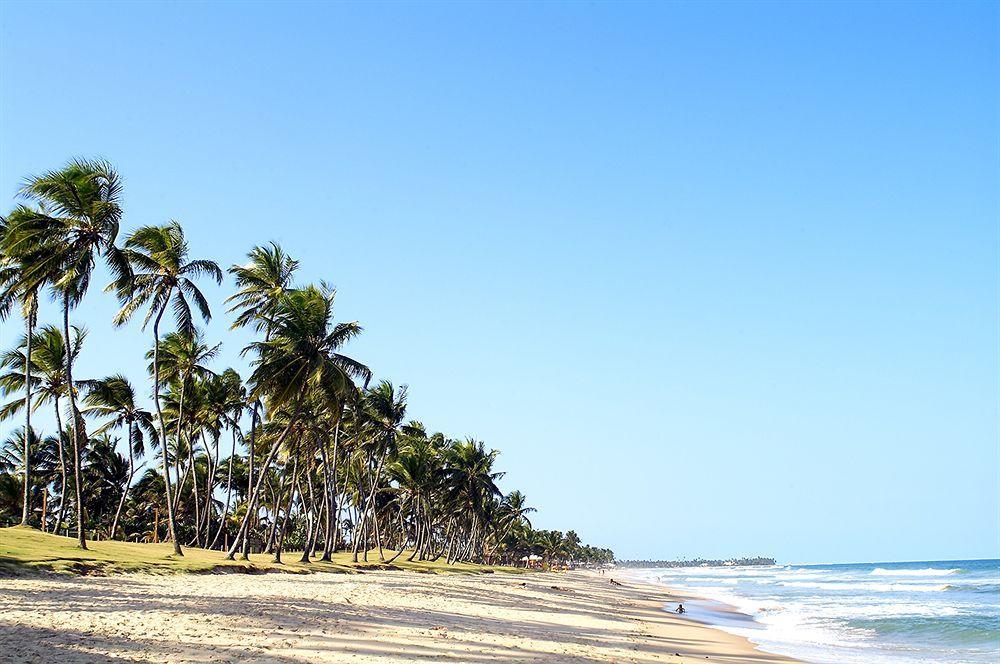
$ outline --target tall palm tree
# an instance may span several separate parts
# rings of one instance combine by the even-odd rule
[[[38,303],[38,293],[44,281],[26,279],[35,258],[30,252],[20,252],[12,242],[14,238],[7,232],[12,223],[16,224],[19,218],[32,213],[29,209],[21,206],[7,217],[0,218],[0,321],[5,320],[16,303],[20,305],[20,312],[25,325],[25,338],[27,342],[26,355],[31,357],[34,328],[37,323]],[[28,526],[31,478],[31,455],[28,449],[29,437],[24,437],[23,464],[23,482],[22,525]],[[32,363],[27,361],[24,365],[24,403],[25,431],[33,431],[31,424],[32,409],[30,408],[32,383],[31,375]]]
[[[230,329],[236,329],[250,325],[259,332],[264,329],[266,342],[270,337],[270,321],[274,314],[278,301],[292,286],[292,280],[299,263],[286,254],[278,244],[272,242],[265,246],[255,246],[248,254],[248,262],[243,265],[232,265],[228,270],[233,276],[238,291],[225,301],[230,305],[229,312],[237,315]],[[251,494],[254,481],[256,440],[259,419],[260,399],[253,399],[248,450],[249,461],[247,495]],[[244,547],[243,558],[248,558],[248,538]]]
[[[367,426],[371,432],[372,457],[377,459],[375,469],[371,476],[371,489],[360,525],[364,526],[370,520],[373,527],[381,561],[386,561],[382,547],[378,520],[375,516],[375,499],[381,480],[382,470],[388,455],[395,450],[396,437],[405,418],[407,403],[407,388],[404,384],[398,391],[390,381],[382,380],[379,384],[366,393],[363,400],[363,411],[366,417]],[[358,547],[354,546],[353,559],[357,561]]]
[[[177,538],[167,456],[166,435],[160,399],[161,378],[159,356],[159,325],[168,306],[172,306],[178,331],[193,333],[194,324],[189,300],[193,301],[206,323],[211,319],[210,308],[207,301],[192,279],[206,275],[221,284],[222,274],[217,264],[209,260],[188,260],[188,245],[181,227],[176,221],[160,226],[145,226],[128,235],[122,253],[130,268],[110,287],[115,289],[123,306],[114,319],[115,325],[123,325],[142,307],[148,305],[148,310],[142,325],[143,329],[153,320],[153,372],[154,398],[160,429],[160,439],[164,442],[161,451],[166,497],[168,530],[176,555],[183,555]]]
[[[309,390],[316,390],[332,403],[341,400],[355,389],[353,379],[370,380],[371,371],[363,364],[338,352],[342,347],[361,332],[361,326],[356,322],[332,324],[334,293],[310,285],[309,287],[289,291],[280,297],[269,322],[271,333],[269,340],[251,343],[245,350],[256,355],[252,363],[254,370],[249,380],[251,399],[265,398],[268,412],[276,412],[284,408],[291,414],[282,432],[275,437],[248,499],[247,511],[227,556],[232,559],[246,534],[270,465],[292,429]]]
[[[32,431],[30,436],[25,436],[25,429],[19,427],[0,446],[0,473],[12,473],[25,465],[24,453],[27,448],[30,458],[27,462],[34,471],[31,476],[33,496],[43,495],[42,502],[41,529],[45,531],[45,507],[47,486],[51,482],[56,464],[55,438],[49,437],[41,440],[36,431]],[[37,504],[37,497],[31,504]]]
[[[129,270],[115,244],[121,217],[120,198],[122,186],[117,172],[108,162],[78,159],[69,163],[64,168],[29,178],[19,192],[21,196],[38,204],[37,211],[25,207],[5,232],[5,245],[17,247],[17,255],[33,257],[30,267],[21,278],[24,289],[40,287],[43,283],[51,283],[55,294],[62,303],[64,336],[70,337],[70,311],[80,304],[87,292],[98,255],[102,256],[113,274],[118,278]],[[81,460],[82,445],[86,440],[83,420],[77,408],[74,390],[68,392],[71,416],[71,440],[73,445],[78,538],[80,548],[87,549],[82,503]],[[73,355],[66,354],[67,383],[73,384]]]
[[[29,363],[27,351],[29,340],[23,337],[16,348],[5,353],[0,359],[0,369],[8,370],[0,375],[0,394],[8,394],[25,390],[25,379],[30,378],[34,396],[33,412],[49,402],[53,405],[58,432],[56,437],[59,442],[65,430],[62,419],[60,400],[71,392],[67,375],[65,370],[68,363],[67,354],[78,358],[87,332],[74,326],[72,341],[68,350],[62,333],[55,325],[45,325],[32,335],[30,343],[32,350]],[[15,415],[24,405],[24,401],[19,398],[0,406],[0,421]],[[69,484],[67,480],[67,465],[61,441],[58,447],[61,475],[61,490],[64,494]],[[55,526],[56,533],[61,527],[68,497],[63,494]],[[86,385],[88,381],[77,381],[76,386]]]
[[[465,441],[449,447],[446,453],[448,463],[446,471],[450,494],[449,499],[467,522],[467,538],[463,551],[463,557],[479,549],[483,537],[484,521],[484,509],[488,500],[501,494],[495,482],[504,474],[493,471],[493,465],[498,454],[496,450],[486,451],[484,443],[468,437]]]
[[[255,246],[248,254],[248,263],[244,265],[232,265],[228,271],[234,276],[237,292],[226,299],[226,303],[231,305],[229,311],[238,314],[232,325],[232,330],[247,326],[253,326],[258,332],[266,329],[277,308],[279,299],[291,288],[293,275],[300,263],[288,256],[278,244],[272,242],[267,246]]]
[[[232,445],[225,482],[226,490],[226,499],[218,530],[209,545],[210,548],[214,547],[223,532],[229,513],[233,488],[233,474],[234,462],[237,456],[237,440],[240,435],[239,422],[246,408],[246,392],[239,374],[233,369],[228,369],[219,376],[221,392],[217,405],[221,409],[220,418],[231,429],[232,439]]]
[[[171,386],[170,392],[164,400],[171,407],[163,406],[159,415],[165,421],[171,413],[175,422],[175,441],[179,453],[186,446],[189,461],[185,475],[185,479],[189,472],[194,474],[194,508],[197,523],[200,512],[193,441],[190,434],[185,442],[183,435],[185,425],[193,425],[196,421],[197,409],[185,410],[185,397],[191,389],[199,389],[194,395],[203,401],[202,385],[195,382],[215,375],[205,365],[218,354],[221,344],[210,347],[204,342],[201,334],[196,328],[189,332],[172,332],[166,335],[152,351],[147,352],[146,358],[152,360],[148,370],[154,377],[158,374],[163,386]],[[179,499],[183,483],[179,477],[173,501]],[[196,541],[200,541],[200,536],[196,536]],[[176,402],[171,398],[176,395]]]
[[[128,479],[118,504],[108,537],[113,540],[116,534],[122,509],[128,494],[128,489],[135,475],[135,458],[143,456],[145,452],[145,437],[147,436],[154,447],[158,445],[158,437],[151,413],[139,407],[134,389],[128,380],[123,375],[119,374],[95,381],[89,385],[89,390],[84,399],[85,413],[111,419],[93,431],[96,436],[124,426],[127,434],[128,460],[129,468]]]

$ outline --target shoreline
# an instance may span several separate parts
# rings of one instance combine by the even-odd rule
[[[381,571],[355,574],[181,575],[160,576],[140,574],[94,577],[47,575],[0,579],[0,661],[48,661],[56,658],[68,664],[107,662],[321,662],[637,662],[781,664],[798,660],[759,651],[749,641],[708,625],[668,614],[661,606],[679,596],[657,586],[626,580],[624,586],[612,586],[610,576],[589,572],[471,575]]]
[[[682,617],[665,609],[665,605],[687,602],[709,602],[740,618],[752,621],[752,617],[739,611],[734,607],[700,596],[685,592],[680,592],[661,584],[656,584],[632,574],[628,569],[621,569],[618,579],[627,580],[628,587],[641,588],[642,592],[635,601],[663,616],[651,615],[648,619],[653,626],[653,633],[664,639],[680,638],[682,630],[686,634],[694,628],[700,632],[696,638],[701,645],[692,647],[693,651],[682,656],[678,661],[690,659],[713,662],[764,662],[806,664],[804,660],[763,650],[747,638],[728,632],[722,627],[689,615]],[[600,579],[611,578],[611,569],[607,575],[597,575]],[[705,650],[716,651],[706,655]]]

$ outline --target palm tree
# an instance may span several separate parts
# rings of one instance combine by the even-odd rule
[[[138,407],[135,390],[123,375],[119,374],[95,381],[89,387],[89,391],[83,400],[86,405],[84,413],[111,419],[94,431],[94,435],[100,435],[123,426],[126,426],[129,470],[128,479],[118,504],[108,537],[113,540],[116,534],[122,509],[128,494],[128,489],[135,475],[135,457],[145,455],[145,436],[149,437],[151,443],[154,447],[158,445],[158,437],[151,413]]]
[[[237,456],[237,439],[240,435],[239,422],[246,408],[246,392],[239,374],[233,369],[228,369],[218,377],[221,391],[217,405],[220,409],[220,417],[231,430],[232,436],[232,445],[225,482],[226,490],[226,499],[218,530],[208,547],[213,548],[222,534],[229,515],[233,486],[233,476],[234,462]]]
[[[538,542],[541,548],[543,558],[550,564],[556,559],[565,557],[567,554],[567,542],[560,531],[542,531],[541,536]]]
[[[56,326],[46,325],[33,334],[30,343],[32,350],[30,363],[27,356],[28,339],[22,337],[16,349],[6,352],[0,359],[0,368],[9,370],[0,375],[0,395],[26,390],[24,380],[30,377],[35,396],[32,411],[38,410],[43,404],[52,403],[58,430],[57,441],[65,431],[61,414],[60,399],[69,393],[69,383],[65,369],[68,363],[67,354],[78,357],[87,331],[73,326],[73,340],[68,354],[63,334]],[[0,421],[15,415],[24,405],[24,401],[18,398],[0,407]],[[58,448],[61,473],[61,490],[64,494],[69,485],[67,481],[67,466],[62,444],[58,444]],[[63,494],[55,526],[55,532],[59,531],[64,516],[67,497]],[[86,385],[88,381],[78,381],[77,385]],[[76,503],[78,512],[80,503]]]
[[[38,312],[38,293],[43,283],[37,280],[29,280],[25,278],[31,268],[35,256],[18,252],[14,246],[8,243],[10,237],[7,231],[11,223],[17,223],[18,218],[31,211],[23,207],[16,209],[8,218],[0,218],[0,322],[6,319],[16,302],[20,305],[21,315],[25,325],[25,338],[27,342],[26,354],[29,358],[32,352],[31,345]],[[30,438],[24,437],[25,447],[21,455],[24,460],[23,471],[23,482],[22,525],[28,526],[31,478],[31,456],[27,446]],[[24,362],[24,395],[25,431],[32,431],[31,420],[32,409],[30,408],[32,383],[31,374],[31,362]]]
[[[503,544],[508,534],[515,526],[524,525],[531,527],[531,523],[526,515],[535,512],[535,508],[527,506],[526,497],[522,492],[515,490],[503,498],[498,507],[498,517],[495,524],[497,529],[495,545],[488,555],[489,560]]]
[[[26,462],[34,471],[31,475],[33,496],[43,495],[42,504],[41,527],[44,532],[46,516],[45,512],[47,488],[52,479],[56,462],[55,439],[51,437],[41,440],[34,430],[30,436],[25,436],[25,429],[19,427],[0,446],[0,473],[12,473],[26,464],[24,454],[27,449],[30,457]],[[37,505],[37,498],[31,502]]]
[[[269,321],[271,334],[268,340],[252,343],[244,350],[257,355],[252,362],[254,370],[249,380],[251,399],[265,398],[268,412],[274,413],[284,408],[291,414],[283,431],[275,437],[248,499],[247,511],[227,556],[232,560],[246,534],[270,465],[293,427],[309,390],[315,390],[332,403],[342,400],[355,389],[352,379],[370,380],[371,372],[365,365],[337,352],[350,340],[362,332],[358,322],[332,324],[334,293],[310,285],[306,288],[289,291],[280,297]]]
[[[84,502],[90,526],[98,532],[108,536],[107,519],[128,489],[130,479],[127,459],[116,450],[120,439],[103,434],[91,437],[83,458],[82,472],[85,479]]]
[[[371,456],[379,458],[371,479],[371,490],[365,503],[366,508],[359,525],[366,526],[369,513],[373,528],[381,562],[385,561],[384,553],[382,549],[378,520],[375,516],[375,499],[381,479],[382,470],[387,456],[395,450],[396,436],[405,417],[407,404],[407,388],[404,384],[398,391],[390,381],[382,380],[377,386],[366,392],[363,401],[363,409],[371,435],[373,446]],[[354,545],[353,558],[357,562],[358,546]]]
[[[248,263],[244,265],[232,265],[228,271],[233,275],[238,291],[225,300],[226,304],[231,304],[229,311],[238,314],[232,325],[232,330],[251,325],[258,331],[266,330],[270,321],[277,309],[278,301],[291,286],[293,276],[299,265],[298,261],[287,255],[279,245],[271,241],[268,246],[255,246],[248,254]]]
[[[248,262],[244,265],[232,265],[228,271],[234,276],[237,292],[225,300],[230,305],[229,312],[238,314],[230,329],[237,329],[251,324],[257,331],[265,330],[265,341],[270,339],[270,321],[276,311],[278,300],[291,288],[293,276],[300,263],[286,254],[278,244],[272,242],[267,246],[255,246],[248,254]],[[247,495],[251,493],[254,480],[254,465],[256,445],[256,435],[260,403],[259,399],[254,399],[252,406],[248,452],[249,461]],[[243,552],[243,559],[248,558],[248,539]]]
[[[159,325],[168,306],[173,306],[177,330],[191,334],[194,327],[189,299],[193,301],[206,322],[212,318],[207,301],[192,279],[201,276],[208,276],[221,283],[221,270],[215,262],[207,260],[188,260],[188,246],[182,229],[176,221],[162,226],[145,226],[134,231],[126,240],[123,255],[130,267],[126,274],[112,285],[123,305],[114,320],[116,325],[124,325],[142,306],[149,305],[143,324],[143,330],[153,318],[153,372],[154,398],[160,429],[160,438],[164,443],[162,450],[162,468],[166,493],[168,530],[176,555],[183,555],[177,538],[167,456],[166,437],[159,391],[163,382],[160,375],[159,348]]]
[[[116,278],[127,273],[128,267],[115,245],[121,217],[120,205],[121,181],[113,167],[104,161],[74,160],[62,169],[29,178],[20,191],[21,196],[38,204],[37,211],[25,207],[5,232],[4,245],[17,247],[17,256],[32,256],[31,266],[20,279],[23,289],[39,288],[43,283],[51,283],[55,294],[61,301],[63,313],[63,334],[70,337],[70,311],[80,304],[89,288],[97,256],[101,255]],[[77,408],[74,391],[68,391],[72,424],[70,429],[74,458],[74,472],[77,512],[78,546],[87,549],[82,505],[81,468],[81,434],[84,424]],[[66,354],[67,382],[72,385],[73,355]]]
[[[464,442],[455,444],[447,449],[447,466],[446,471],[450,494],[449,498],[466,520],[467,541],[460,552],[460,559],[479,549],[485,523],[484,518],[484,507],[488,500],[502,494],[494,482],[504,474],[492,471],[498,451],[493,450],[486,452],[484,443],[468,438]]]
[[[221,344],[210,347],[204,343],[201,333],[195,328],[190,332],[172,332],[166,335],[152,351],[147,352],[146,358],[152,360],[148,370],[154,377],[158,374],[163,384],[171,386],[171,392],[164,401],[169,403],[169,397],[176,395],[178,400],[162,408],[158,416],[166,422],[165,415],[169,410],[175,417],[175,441],[179,453],[184,446],[183,429],[187,419],[194,420],[185,409],[185,397],[189,389],[203,387],[192,382],[215,375],[205,365],[218,354]],[[188,467],[184,477],[189,472],[194,473],[194,506],[196,517],[196,534],[200,511],[197,487],[197,470],[195,465],[193,441],[189,434],[187,441]],[[178,484],[172,503],[179,499],[183,481],[178,477]],[[200,536],[196,536],[196,541],[200,541]],[[179,543],[175,543],[175,548],[179,548]],[[199,392],[198,397],[205,396]]]

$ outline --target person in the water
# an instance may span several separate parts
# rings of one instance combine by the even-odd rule
[[[681,614],[685,613],[686,611],[682,603],[679,603],[677,609],[676,608],[676,613]]]

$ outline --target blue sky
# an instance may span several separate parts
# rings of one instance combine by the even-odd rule
[[[568,529],[625,557],[772,555],[784,561],[854,561],[1000,556],[1000,457],[998,453],[998,148],[1000,108],[998,9],[994,3],[604,4],[110,4],[4,2],[0,9],[0,192],[9,209],[21,178],[83,155],[112,159],[126,178],[126,228],[178,219],[189,234],[193,255],[232,265],[254,244],[275,239],[302,262],[301,281],[326,279],[338,286],[338,316],[361,321],[367,332],[349,350],[385,377],[411,386],[411,415],[454,436],[474,435],[501,449],[506,488],[521,488],[539,510],[535,526]],[[74,318],[92,330],[77,373],[90,377],[120,371],[141,383],[148,337],[135,327],[112,331],[113,301],[96,287]],[[248,335],[227,333],[225,287],[206,286],[217,313],[206,334],[225,343],[220,367],[235,365]],[[2,324],[2,346],[9,347],[21,330],[17,319]]]

